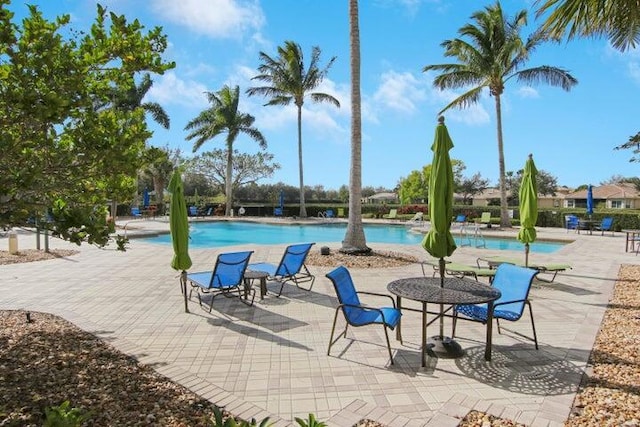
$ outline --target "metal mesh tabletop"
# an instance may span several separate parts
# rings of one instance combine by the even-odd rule
[[[397,296],[423,302],[446,304],[473,304],[484,303],[495,300],[501,296],[500,291],[489,286],[466,278],[444,277],[444,287],[441,287],[441,277],[413,277],[411,278],[399,279],[389,283],[387,287],[388,291]]]

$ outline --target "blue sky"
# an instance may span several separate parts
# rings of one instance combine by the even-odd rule
[[[192,156],[192,143],[185,140],[184,125],[208,106],[204,91],[217,91],[225,85],[239,85],[242,95],[240,110],[256,117],[255,125],[266,136],[269,151],[283,167],[268,181],[298,185],[298,161],[295,107],[264,107],[265,99],[243,95],[257,72],[260,50],[275,58],[277,46],[290,39],[298,43],[309,57],[312,45],[322,48],[321,66],[335,55],[337,59],[319,90],[336,96],[342,108],[306,101],[303,111],[303,148],[305,185],[337,189],[348,182],[350,162],[350,99],[348,2],[344,0],[112,0],[100,2],[111,11],[138,20],[149,29],[160,25],[170,41],[164,59],[177,62],[176,68],[155,79],[147,100],[160,103],[172,118],[170,131],[154,126],[153,145],[182,149],[183,153]],[[612,149],[640,130],[638,95],[640,86],[640,51],[618,53],[604,39],[581,39],[543,46],[534,52],[527,66],[551,65],[568,69],[580,83],[569,92],[546,85],[527,87],[509,80],[502,101],[506,171],[522,169],[529,153],[533,153],[537,167],[557,176],[559,185],[599,184],[615,175],[638,176],[638,164],[629,163],[631,152]],[[401,178],[431,162],[431,147],[438,112],[457,94],[438,91],[432,85],[434,75],[421,72],[425,65],[446,63],[440,42],[456,37],[458,28],[469,22],[470,14],[493,2],[449,0],[360,0],[362,120],[362,185],[393,188]],[[447,126],[454,143],[450,156],[466,164],[465,177],[479,172],[495,186],[499,177],[494,99],[486,93],[476,107],[445,112]],[[71,14],[73,28],[87,28],[95,18],[95,0],[31,0],[50,18],[64,13]],[[531,1],[510,0],[501,2],[510,17],[520,9],[529,9],[529,25],[537,25]],[[241,135],[234,146],[241,152],[256,153],[257,143]],[[224,147],[224,135],[206,143],[200,151]],[[25,2],[14,1],[11,7],[19,17],[26,13]]]

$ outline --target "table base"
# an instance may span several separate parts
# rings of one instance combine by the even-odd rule
[[[433,352],[437,357],[450,358],[456,358],[460,357],[464,355],[464,351],[458,342],[449,337],[442,337],[438,335],[429,338],[427,344],[427,348],[429,352]]]

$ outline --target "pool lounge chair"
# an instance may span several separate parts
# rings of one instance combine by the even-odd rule
[[[282,293],[284,286],[287,282],[292,282],[298,287],[305,290],[310,291],[313,285],[315,279],[314,275],[310,273],[304,263],[311,248],[316,243],[304,243],[300,244],[294,244],[287,247],[278,265],[267,263],[255,263],[249,264],[248,269],[252,271],[260,271],[268,273],[267,280],[279,282],[281,286],[277,296],[279,297]],[[309,287],[306,288],[299,285],[303,283],[309,283]]]
[[[245,271],[249,262],[250,257],[253,251],[245,251],[243,252],[236,252],[220,253],[212,270],[187,274],[187,280],[192,287],[189,293],[189,299],[194,288],[197,291],[199,303],[202,306],[201,294],[212,294],[209,310],[211,312],[215,296],[222,294],[227,297],[238,296],[242,302],[252,306],[255,295],[255,290],[245,287],[241,288]],[[248,301],[248,293],[252,294],[251,302]]]
[[[557,274],[560,272],[572,269],[571,265],[562,263],[541,263],[529,262],[527,267],[537,271],[541,274],[545,273],[552,275],[550,279],[543,278],[538,275],[535,279],[545,282],[550,283],[554,281]],[[500,256],[488,256],[486,257],[479,257],[477,260],[478,267],[482,267],[482,263],[486,263],[489,268],[495,268],[501,264],[510,264],[524,267],[524,261],[517,259]]]
[[[450,261],[446,261],[445,266],[445,273],[455,277],[462,277],[466,276],[471,277],[476,281],[480,278],[487,278],[490,284],[491,283],[496,273],[496,269],[487,267],[482,267],[469,265]],[[426,270],[425,272],[425,266],[430,266],[433,270],[432,274],[434,278],[439,272],[439,260],[434,259],[432,260],[423,261],[421,264],[422,271],[424,276],[428,275]]]
[[[397,219],[397,209],[390,209],[388,214],[383,216],[386,219]]]
[[[491,228],[491,212],[482,212],[481,216],[479,220],[479,223],[486,226],[487,228]]]

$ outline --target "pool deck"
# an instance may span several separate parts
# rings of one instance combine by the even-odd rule
[[[530,426],[562,426],[569,413],[621,265],[640,263],[635,253],[625,253],[625,234],[578,234],[561,229],[538,228],[538,239],[575,241],[552,254],[530,254],[535,262],[569,263],[574,269],[559,273],[553,283],[535,283],[531,295],[540,349],[511,331],[531,334],[528,314],[500,334],[494,329],[493,361],[484,361],[484,325],[460,321],[456,338],[467,354],[457,359],[429,358],[427,368],[420,368],[420,314],[408,312],[403,316],[403,344],[391,339],[395,365],[389,364],[382,327],[349,328],[348,339],[338,340],[327,357],[327,347],[337,300],[330,282],[324,276],[331,268],[310,266],[317,278],[311,293],[288,285],[279,299],[270,294],[249,307],[232,298],[216,298],[212,313],[198,307],[196,297],[189,303],[190,313],[185,313],[176,270],[171,270],[172,247],[149,244],[132,238],[127,253],[51,240],[51,248],[75,248],[81,252],[71,257],[26,264],[2,265],[0,310],[25,309],[59,315],[154,368],[162,374],[245,419],[270,417],[276,426],[295,426],[294,417],[305,417],[311,412],[331,426],[347,427],[366,417],[389,426],[456,426],[468,410],[477,409]],[[398,278],[423,275],[418,263],[398,268],[351,269],[358,290],[385,292],[387,283]],[[219,251],[254,249],[252,261],[279,262],[285,245],[246,245],[215,249],[191,249],[192,271],[211,269]],[[451,260],[473,264],[478,256],[499,255],[523,257],[523,251],[496,251],[465,246],[457,249]],[[128,235],[168,231],[166,219],[125,221]],[[427,253],[418,245],[369,244],[372,249],[402,251],[424,259]],[[34,235],[19,235],[19,249],[36,248]],[[515,236],[517,229],[507,231],[483,230],[484,235]],[[338,249],[338,243],[316,242],[315,251],[322,245]],[[8,249],[7,237],[2,237],[0,249]],[[428,327],[435,334],[437,326]]]

